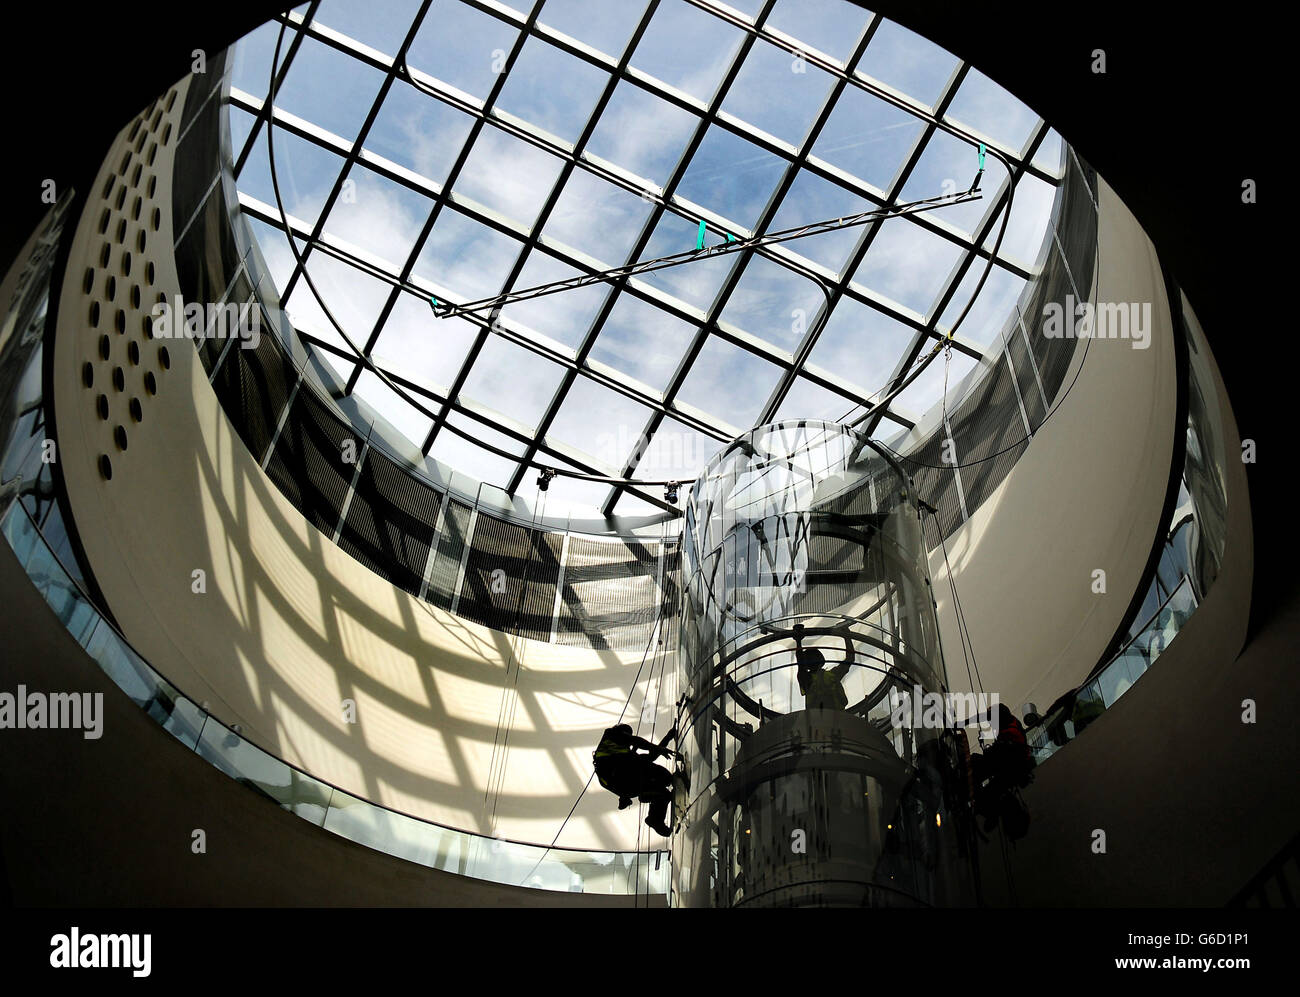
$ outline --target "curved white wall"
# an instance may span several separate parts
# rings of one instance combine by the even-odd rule
[[[1079,375],[1002,484],[946,542],[953,580],[962,605],[984,689],[1015,709],[1029,700],[1043,709],[1086,677],[1119,627],[1150,555],[1168,485],[1175,430],[1176,374],[1172,321],[1161,268],[1154,248],[1130,212],[1107,185],[1099,180],[1098,258],[1093,301],[1151,303],[1150,348],[1135,349],[1131,340],[1098,338],[1080,345],[1062,391]],[[937,548],[930,561],[949,680],[953,689],[969,689],[943,549]],[[1105,571],[1106,594],[1093,593],[1093,571]]]

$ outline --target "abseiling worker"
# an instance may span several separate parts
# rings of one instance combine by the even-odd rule
[[[634,797],[650,806],[645,824],[666,838],[672,832],[666,823],[667,809],[672,796],[672,772],[654,763],[657,757],[680,757],[676,751],[666,746],[676,738],[676,728],[672,729],[658,745],[634,735],[629,724],[621,724],[606,729],[593,755],[595,773],[601,785],[618,796],[620,811],[631,805]]]
[[[801,624],[795,624],[790,632],[769,626],[763,628],[773,633],[793,637],[796,647],[797,680],[807,709],[845,710],[849,701],[841,683],[856,659],[851,635],[847,628],[836,628],[845,642],[845,659],[831,668],[826,667],[827,663],[821,650],[814,647],[806,649],[803,645],[805,627]]]

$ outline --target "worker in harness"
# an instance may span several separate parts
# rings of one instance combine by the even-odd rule
[[[788,636],[794,639],[796,647],[797,678],[800,690],[804,697],[806,709],[845,710],[849,701],[841,683],[856,659],[852,638],[847,628],[836,628],[845,643],[845,659],[831,668],[827,668],[825,657],[817,647],[804,648],[804,624],[795,624],[789,632],[766,624],[762,627],[765,631],[782,636]]]
[[[999,703],[997,707],[998,732],[995,741],[980,754],[971,755],[971,775],[974,788],[974,814],[984,818],[984,831],[991,831],[1000,819],[1008,837],[1014,840],[1024,837],[1029,825],[1029,814],[1018,791],[1028,786],[1033,779],[1034,758],[1029,748],[1023,726],[1006,705]],[[977,721],[992,721],[993,713],[991,709],[973,718]]]
[[[645,824],[665,837],[672,833],[666,823],[667,809],[672,796],[672,773],[654,762],[659,756],[680,758],[678,752],[666,746],[676,739],[677,732],[675,727],[656,745],[633,734],[631,726],[625,723],[606,729],[593,755],[595,773],[601,786],[619,796],[619,810],[631,806],[634,796],[650,806]]]

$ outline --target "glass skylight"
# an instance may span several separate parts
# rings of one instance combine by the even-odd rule
[[[777,417],[837,419],[877,398],[920,347],[945,333],[969,299],[996,237],[1006,190],[1015,183],[1014,208],[994,270],[955,338],[949,386],[977,367],[1034,274],[1061,172],[1061,137],[996,83],[924,39],[848,0],[667,0],[654,6],[631,0],[434,0],[419,25],[419,0],[322,0],[259,28],[235,45],[229,112],[240,199],[294,324],[356,396],[419,449],[470,479],[533,498],[529,459],[612,477],[689,480],[734,433]],[[466,317],[436,319],[426,298],[460,303],[694,248],[699,222],[743,236],[856,213],[874,206],[965,190],[977,171],[973,147],[862,87],[864,79],[985,139],[1012,160],[1012,177],[990,156],[978,202],[826,233],[765,249],[726,254],[620,282],[561,292]],[[273,141],[282,197],[315,288],[355,343],[455,427],[513,456],[504,458],[445,430],[356,362],[323,313],[289,250],[270,180],[265,103],[276,36],[285,24]],[[663,489],[556,480],[546,513],[641,515],[655,510]],[[942,358],[882,413],[875,432],[888,439],[908,429],[943,397]]]

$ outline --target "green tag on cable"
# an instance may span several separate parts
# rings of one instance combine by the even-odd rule
[[[705,220],[701,219],[699,223],[696,250],[702,250],[704,247],[705,238],[707,229]]]
[[[979,143],[978,162],[979,170],[983,172],[985,165],[986,148],[983,142]]]

